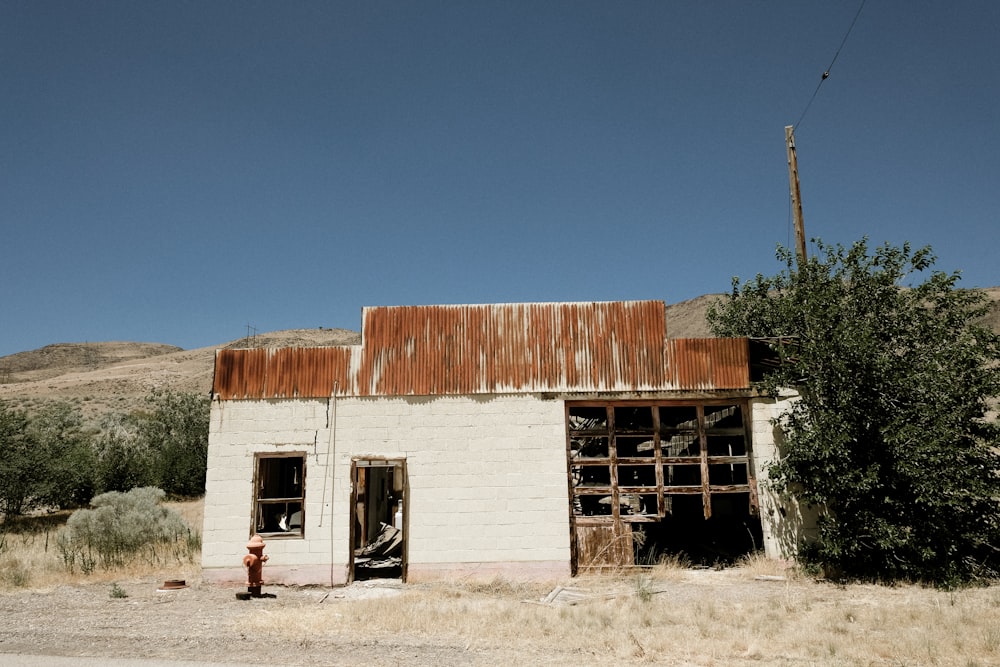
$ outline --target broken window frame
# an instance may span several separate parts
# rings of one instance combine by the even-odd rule
[[[304,539],[306,499],[306,452],[289,452],[271,453],[257,452],[254,459],[253,496],[250,535],[256,534],[273,539]],[[276,475],[292,475],[291,479],[285,479],[284,483],[272,484]],[[298,513],[298,526],[292,524],[295,513]],[[282,514],[276,514],[275,510],[284,505]],[[274,516],[279,516],[279,524],[273,521]],[[282,515],[286,524],[282,529]],[[273,487],[269,492],[266,487]],[[265,491],[270,495],[262,495]]]
[[[748,494],[750,515],[758,515],[759,507],[753,460],[750,404],[746,398],[732,397],[718,399],[565,401],[565,412],[573,571],[577,571],[583,541],[591,541],[588,531],[605,531],[605,536],[595,538],[599,549],[630,556],[633,524],[661,522],[670,512],[670,505],[674,497],[700,495],[704,519],[712,518],[712,497],[724,494]],[[630,409],[648,410],[651,416],[647,427],[629,429],[616,425],[616,415]],[[665,452],[664,436],[688,436],[688,444],[697,443],[697,451]],[[731,407],[739,410],[741,419],[738,425],[715,426],[729,415],[723,415],[708,423],[714,408]],[[686,472],[692,468],[697,470],[688,484],[670,484],[674,472]],[[665,413],[679,409],[688,411],[693,419],[682,421],[662,419]],[[594,415],[588,423],[574,425],[573,417],[588,410]],[[599,456],[582,456],[588,441],[601,443],[588,448]],[[608,508],[594,514],[595,506],[605,503]],[[649,444],[653,445],[651,455],[640,454]],[[631,473],[632,480],[623,479],[622,473]],[[728,478],[718,482],[719,472]],[[623,448],[628,450],[627,456],[620,455]],[[620,441],[629,443],[627,447],[620,447]],[[642,480],[634,485],[626,482]]]

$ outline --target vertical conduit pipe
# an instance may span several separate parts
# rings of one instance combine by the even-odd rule
[[[327,453],[329,459],[331,454],[333,454],[333,462],[327,464],[331,490],[330,497],[330,532],[329,536],[330,542],[330,586],[334,586],[334,522],[333,517],[334,513],[335,491],[335,470],[336,460],[335,456],[336,438],[337,412],[337,392],[339,389],[339,383],[335,381],[333,392],[331,393],[330,406],[331,413],[330,434]]]

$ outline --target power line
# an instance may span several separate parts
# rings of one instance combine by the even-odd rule
[[[805,108],[793,127],[797,128],[800,124],[817,96],[822,85],[830,75],[832,69],[856,23],[867,1],[863,0],[862,1],[849,27],[846,32],[829,65],[823,73],[820,80],[815,89]]]

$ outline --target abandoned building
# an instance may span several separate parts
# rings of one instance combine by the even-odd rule
[[[622,302],[374,307],[362,310],[362,344],[336,347],[218,350],[215,363],[203,539],[203,572],[207,580],[234,581],[242,578],[241,560],[249,535],[260,534],[267,543],[267,582],[334,585],[372,577],[398,577],[408,580],[454,577],[558,578],[593,568],[653,565],[662,555],[680,553],[697,562],[724,562],[761,548],[771,557],[786,556],[802,528],[761,482],[776,451],[774,419],[784,406],[753,391],[754,343],[746,339],[667,339],[663,301]]]

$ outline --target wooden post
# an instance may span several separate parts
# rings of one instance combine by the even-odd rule
[[[790,189],[796,240],[796,251],[798,263],[801,268],[807,259],[803,217],[795,146],[794,137],[794,126],[785,126],[786,143],[788,162]]]

